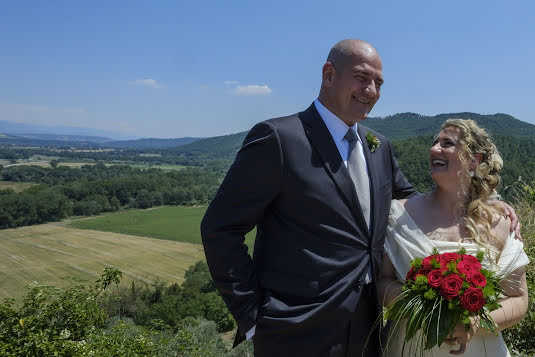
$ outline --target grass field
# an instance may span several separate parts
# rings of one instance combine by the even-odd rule
[[[19,298],[23,295],[28,284],[33,281],[48,285],[61,286],[66,284],[64,277],[73,276],[94,282],[106,267],[116,267],[123,272],[123,284],[132,280],[145,281],[182,282],[185,270],[198,261],[204,259],[203,249],[200,245],[140,237],[114,233],[72,229],[49,224],[0,230],[0,299],[7,297]]]
[[[145,210],[136,210],[124,211],[92,218],[87,218],[69,221],[68,226],[80,229],[86,229],[120,233],[189,243],[202,244],[199,229],[201,221],[207,207],[164,206],[153,209]],[[255,230],[246,235],[246,243],[249,247],[250,253],[254,242]]]
[[[21,192],[37,184],[33,183],[19,182],[4,181],[0,181],[0,190],[4,189],[8,189],[8,188],[13,190],[16,192]]]
[[[179,170],[186,168],[186,166],[175,164],[165,164],[159,165],[139,164],[127,164],[130,166],[134,168],[139,168],[143,169],[154,168],[164,170],[164,171]]]

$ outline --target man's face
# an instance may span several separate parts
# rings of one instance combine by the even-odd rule
[[[367,118],[368,115],[380,96],[380,88],[383,82],[382,71],[382,62],[378,54],[373,51],[365,51],[351,56],[341,63],[332,68],[332,78],[330,83],[331,101],[331,106],[330,110],[346,123],[350,126]]]

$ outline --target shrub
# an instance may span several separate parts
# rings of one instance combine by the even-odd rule
[[[527,189],[523,192],[519,190],[516,197],[515,209],[520,219],[522,226],[522,237],[524,241],[524,248],[531,262],[527,267],[527,280],[529,300],[529,305],[528,310],[523,320],[519,323],[503,331],[504,339],[515,356],[535,356],[535,341],[532,336],[535,336],[535,195],[531,194],[535,191],[535,182],[528,186],[530,190]]]

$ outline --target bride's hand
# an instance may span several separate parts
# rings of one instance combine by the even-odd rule
[[[521,241],[523,241],[521,237],[520,230],[521,226],[515,211],[511,206],[506,203],[502,201],[496,201],[501,207],[503,212],[511,221],[511,225],[510,230],[511,232],[515,231],[515,238]]]
[[[451,346],[459,345],[459,350],[450,350],[450,354],[457,355],[463,354],[466,350],[466,346],[471,339],[477,331],[479,317],[470,317],[471,325],[467,331],[463,323],[458,324],[452,333],[450,338],[444,341],[445,343]]]

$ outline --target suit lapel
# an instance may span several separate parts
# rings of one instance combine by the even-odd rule
[[[342,193],[343,198],[346,203],[351,209],[358,225],[366,227],[366,225],[362,211],[358,203],[358,199],[353,182],[328,129],[317,111],[313,103],[306,111],[299,114],[304,126],[305,131],[312,145],[316,150],[324,163],[326,170]]]
[[[371,213],[370,232],[370,236],[373,237],[373,233],[375,230],[375,222],[374,217],[378,217],[379,213],[379,206],[376,204],[378,196],[378,192],[379,172],[381,169],[377,160],[379,158],[372,154],[369,148],[366,138],[366,133],[368,132],[368,128],[364,127],[365,126],[359,124],[357,127],[357,131],[363,145],[363,150],[365,157],[368,171],[368,175],[370,180],[370,195]]]

